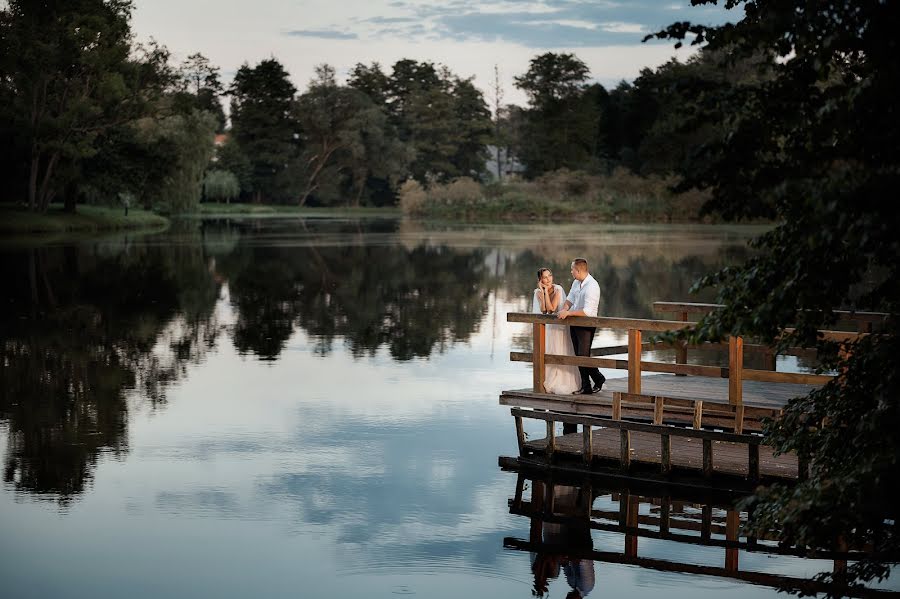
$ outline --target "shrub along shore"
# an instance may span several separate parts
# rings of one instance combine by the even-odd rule
[[[672,192],[671,187],[678,182],[676,177],[638,176],[623,168],[618,168],[608,175],[595,175],[563,169],[546,174],[532,181],[510,178],[500,183],[481,184],[466,176],[443,184],[437,183],[424,187],[414,180],[407,181],[400,189],[399,204],[405,214],[416,217],[472,221],[510,221],[547,220],[561,222],[587,221],[610,222],[710,222],[711,218],[700,219],[700,209],[709,194],[695,190],[679,193]]]
[[[0,234],[60,233],[65,232],[91,232],[138,229],[165,229],[169,224],[169,218],[152,212],[140,209],[130,209],[126,216],[124,208],[114,208],[86,205],[79,205],[76,213],[64,212],[62,205],[51,205],[45,214],[32,212],[24,208],[10,204],[0,204]]]

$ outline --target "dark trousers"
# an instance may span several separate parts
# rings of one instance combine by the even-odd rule
[[[590,352],[593,339],[596,329],[592,327],[586,327],[570,326],[570,334],[573,344],[575,355],[583,357],[590,357]],[[579,371],[581,376],[581,388],[584,393],[591,393],[592,381],[596,385],[602,385],[605,381],[605,377],[602,375],[597,367],[579,367]],[[577,430],[575,424],[563,424],[563,433],[568,434]]]

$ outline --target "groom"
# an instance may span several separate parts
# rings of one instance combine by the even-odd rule
[[[563,310],[558,313],[558,319],[564,319],[570,316],[580,316],[597,317],[600,295],[600,288],[598,282],[589,274],[587,261],[582,258],[576,258],[571,264],[571,273],[574,279]],[[590,327],[570,326],[570,332],[576,356],[589,357],[592,343],[596,328]],[[579,367],[581,378],[581,388],[572,394],[590,394],[599,392],[605,382],[605,378],[596,367]],[[590,381],[594,383],[593,388]]]

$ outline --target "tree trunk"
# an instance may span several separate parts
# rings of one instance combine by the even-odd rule
[[[66,188],[63,200],[64,202],[64,213],[75,214],[76,210],[76,205],[77,199],[76,188],[74,184],[69,184]]]
[[[50,158],[45,168],[39,189],[37,190],[38,210],[42,213],[46,212],[55,193],[51,185],[52,178],[51,176],[59,157],[59,152],[55,152]]]
[[[28,192],[29,200],[29,211],[37,211],[37,182],[40,160],[39,156],[32,156],[29,178]]]

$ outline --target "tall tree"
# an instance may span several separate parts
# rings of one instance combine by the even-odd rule
[[[288,200],[297,193],[297,187],[286,172],[291,159],[296,157],[298,149],[299,130],[292,109],[296,90],[282,65],[275,58],[262,61],[252,68],[246,64],[242,65],[237,72],[230,88],[232,135],[251,164],[250,186],[255,201],[268,200]]]
[[[341,155],[364,148],[361,138],[362,130],[367,119],[367,112],[379,110],[365,94],[355,89],[337,85],[334,68],[325,64],[316,67],[316,76],[310,83],[308,91],[299,97],[297,103],[297,117],[303,131],[304,152],[300,162],[305,186],[299,198],[299,205],[304,205],[311,195],[320,187],[323,173],[331,167],[339,170],[338,161]],[[337,178],[338,173],[333,171],[331,179]]]
[[[794,451],[811,459],[808,477],[793,487],[775,486],[757,490],[751,526],[779,528],[784,542],[813,548],[868,547],[871,551],[844,571],[822,575],[842,583],[883,578],[900,547],[897,525],[900,405],[900,368],[896,359],[900,348],[900,217],[893,203],[900,181],[900,116],[895,91],[900,85],[900,64],[896,59],[896,32],[900,26],[900,4],[875,0],[838,1],[819,8],[800,0],[729,1],[728,7],[744,5],[744,17],[719,28],[680,22],[655,35],[681,40],[693,36],[692,42],[744,59],[773,52],[772,76],[706,94],[696,88],[707,118],[729,134],[701,148],[683,185],[709,187],[713,196],[706,208],[732,218],[772,217],[780,224],[754,242],[759,252],[742,267],[724,270],[700,280],[699,287],[717,287],[723,308],[700,321],[691,336],[696,340],[716,340],[725,335],[753,336],[768,341],[817,347],[824,368],[838,373],[832,383],[790,402],[782,417],[766,429],[767,438],[780,451]],[[833,326],[836,308],[879,310],[890,314],[881,330],[842,345],[823,341],[815,331]]]
[[[588,164],[593,154],[599,116],[594,103],[583,93],[590,73],[585,63],[573,55],[548,52],[531,59],[528,71],[523,75],[515,77],[515,86],[527,93],[529,100],[529,109],[527,115],[527,136],[531,142],[519,150],[530,176],[564,167],[576,169]]]
[[[9,0],[0,14],[0,94],[4,101],[2,112],[7,129],[19,132],[16,138],[27,158],[27,195],[30,209],[43,212],[67,185],[80,160],[95,154],[98,136],[111,127],[139,116],[146,108],[148,86],[159,82],[162,52],[152,52],[141,61],[128,59],[132,49],[129,24],[132,8],[131,0],[49,0],[40,2]],[[74,211],[74,201],[67,206]]]
[[[184,97],[183,101],[190,107],[209,112],[216,118],[216,132],[224,131],[226,122],[221,100],[224,89],[219,77],[220,69],[212,64],[206,57],[199,53],[194,53],[183,61],[178,70],[178,93]]]

